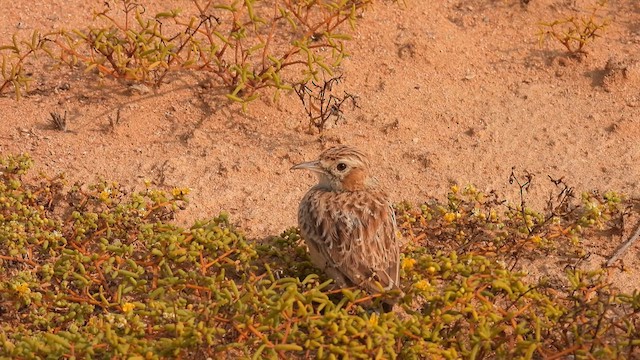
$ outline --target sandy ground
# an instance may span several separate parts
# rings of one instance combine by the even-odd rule
[[[362,148],[370,154],[379,180],[390,193],[393,201],[407,200],[414,203],[443,198],[452,184],[475,184],[480,190],[494,190],[516,203],[519,189],[508,182],[513,166],[518,174],[528,171],[536,175],[528,196],[529,203],[541,210],[549,195],[556,191],[547,176],[562,178],[578,191],[613,190],[640,197],[640,3],[633,0],[609,2],[602,14],[612,20],[602,37],[587,45],[587,55],[580,60],[569,58],[560,44],[551,40],[539,46],[537,23],[561,18],[577,13],[586,14],[594,2],[577,0],[530,0],[527,5],[515,0],[423,1],[408,0],[405,5],[378,2],[361,17],[348,50],[351,55],[339,70],[344,79],[339,89],[357,95],[359,108],[345,107],[344,118],[321,135],[308,133],[306,113],[295,93],[285,94],[274,104],[268,93],[245,111],[201,85],[208,74],[177,74],[157,90],[139,93],[116,81],[98,79],[81,71],[34,69],[33,92],[18,101],[9,94],[0,97],[0,153],[30,152],[38,169],[51,173],[65,172],[70,181],[94,182],[101,178],[117,181],[130,189],[142,187],[146,178],[160,188],[191,187],[191,202],[179,220],[185,224],[194,219],[211,217],[225,209],[249,237],[264,238],[295,225],[298,201],[315,180],[311,175],[288,170],[295,163],[313,158],[326,147],[340,142]],[[31,3],[1,1],[4,15],[0,20],[0,42],[9,44],[12,33],[28,37],[34,29],[82,28],[92,22],[92,9],[101,8],[103,1],[55,0]],[[51,112],[68,113],[69,132],[56,131],[49,122]],[[189,0],[148,3],[148,10],[190,6]],[[111,132],[108,121],[120,109],[121,121]],[[626,265],[637,266],[638,257],[635,251],[625,256]],[[615,244],[607,244],[604,252],[612,251]]]

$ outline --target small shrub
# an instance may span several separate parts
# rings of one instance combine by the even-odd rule
[[[260,89],[291,90],[294,83],[305,83],[323,73],[330,74],[346,55],[345,42],[351,37],[343,32],[346,23],[354,27],[357,14],[370,4],[371,0],[326,1],[300,2],[288,0],[270,3],[253,0],[217,3],[192,0],[191,15],[182,15],[183,11],[176,9],[147,15],[142,4],[131,0],[105,1],[105,9],[94,14],[96,21],[87,29],[73,29],[48,33],[34,32],[30,42],[20,41],[14,36],[12,45],[0,46],[2,65],[2,78],[0,93],[12,85],[16,95],[28,90],[29,77],[25,69],[25,60],[41,52],[45,52],[56,61],[74,66],[81,63],[87,71],[95,71],[102,76],[136,81],[160,86],[169,73],[187,70],[209,73],[216,77],[220,86],[226,89],[228,99],[244,104],[256,98]],[[294,75],[291,81],[284,79],[284,69],[296,67],[303,69],[302,75]]]
[[[311,86],[307,83],[298,84],[294,88],[307,113],[309,122],[309,132],[314,127],[321,133],[324,129],[332,118],[336,123],[343,118],[343,111],[342,107],[345,101],[349,100],[354,108],[358,107],[356,96],[345,92],[342,97],[336,96],[332,93],[333,86],[339,83],[343,77],[335,77],[323,82],[321,86],[315,82],[311,82]]]
[[[540,44],[549,38],[553,38],[565,47],[569,54],[575,55],[580,54],[585,52],[584,47],[589,43],[596,39],[606,28],[609,24],[609,20],[601,18],[598,13],[607,4],[607,0],[598,0],[592,11],[586,16],[573,15],[566,18],[547,22],[538,23],[539,29],[538,35]]]
[[[47,51],[45,46],[46,40],[37,32],[33,32],[30,41],[20,41],[15,34],[12,37],[12,43],[8,45],[0,45],[0,94],[4,93],[7,89],[13,88],[16,98],[19,99],[23,91],[29,91],[29,85],[32,80],[25,67],[26,61],[41,51]]]

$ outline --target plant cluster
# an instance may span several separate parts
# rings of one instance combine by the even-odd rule
[[[626,294],[611,286],[606,269],[587,271],[580,266],[589,256],[582,244],[584,238],[606,229],[616,229],[632,205],[612,191],[601,196],[586,192],[576,199],[572,189],[561,180],[550,179],[560,188],[557,196],[550,198],[546,211],[538,212],[526,206],[525,195],[534,177],[527,173],[522,179],[512,173],[512,181],[520,187],[522,196],[519,204],[510,204],[497,198],[495,193],[485,194],[470,186],[461,189],[457,186],[452,187],[447,204],[426,204],[416,208],[402,203],[398,210],[398,220],[401,229],[410,242],[405,251],[403,269],[420,267],[421,271],[403,277],[403,283],[413,283],[414,289],[404,289],[408,295],[421,294],[423,298],[411,304],[421,304],[420,311],[446,316],[448,333],[439,340],[444,349],[455,350],[454,357],[475,358],[598,358],[607,359],[636,357],[640,354],[639,309],[640,292]],[[528,273],[533,261],[541,259],[549,266],[554,259],[564,271],[565,277],[543,277],[533,280]]]
[[[400,227],[409,242],[402,255],[402,285],[404,294],[394,312],[379,314],[371,310],[382,295],[369,295],[354,289],[335,289],[327,278],[316,275],[296,228],[261,243],[250,241],[231,225],[227,215],[196,222],[186,230],[171,224],[172,215],[184,205],[188,189],[174,188],[169,194],[150,189],[128,195],[116,184],[103,181],[94,186],[66,185],[61,177],[33,179],[27,172],[32,163],[28,156],[11,156],[0,159],[0,345],[0,357],[27,359],[47,357],[156,359],[161,358],[322,358],[448,358],[595,358],[608,359],[639,356],[640,293],[625,294],[608,285],[604,271],[586,272],[575,266],[567,268],[565,279],[535,282],[503,265],[531,249],[541,251],[568,240],[578,241],[592,226],[606,227],[625,205],[614,193],[603,197],[585,196],[569,217],[540,215],[531,210],[508,206],[471,188],[452,188],[448,203],[397,208]]]
[[[561,19],[554,20],[549,22],[542,22],[538,24],[539,28],[538,36],[540,44],[549,38],[553,38],[566,48],[569,54],[575,55],[580,54],[585,52],[584,47],[598,37],[606,28],[609,24],[609,20],[600,16],[599,13],[607,4],[607,0],[597,0],[595,5],[591,12],[587,15],[574,15]]]
[[[190,14],[183,15],[183,11],[176,9],[148,15],[142,3],[131,0],[106,1],[104,10],[95,14],[95,23],[87,29],[75,29],[46,33],[34,32],[30,41],[21,41],[14,36],[12,44],[0,47],[1,70],[0,93],[12,87],[17,95],[28,89],[29,77],[25,68],[26,60],[43,52],[58,62],[74,66],[80,64],[88,71],[96,71],[102,76],[160,85],[169,73],[186,70],[199,71],[214,75],[231,100],[244,104],[258,96],[257,90],[269,87],[278,90],[292,89],[292,84],[306,82],[324,72],[331,74],[346,55],[343,43],[351,37],[341,32],[347,23],[354,27],[357,14],[372,0],[315,1],[305,2],[286,0],[267,2],[255,0],[219,2],[192,0]],[[291,80],[282,79],[285,68],[302,68],[302,74],[290,74]]]

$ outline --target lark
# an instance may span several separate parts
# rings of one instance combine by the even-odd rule
[[[319,155],[319,159],[294,165],[291,169],[303,169],[312,171],[318,175],[319,182],[308,191],[301,201],[298,213],[300,231],[308,247],[312,263],[334,280],[339,287],[357,286],[371,294],[379,293],[381,289],[390,290],[399,288],[399,249],[396,237],[396,225],[394,211],[385,192],[379,189],[375,180],[371,175],[371,167],[368,159],[361,151],[347,146],[338,146],[327,149]],[[390,311],[395,300],[389,298],[383,305],[385,311]]]

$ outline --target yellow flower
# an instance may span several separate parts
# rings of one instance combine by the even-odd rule
[[[369,319],[369,321],[370,325],[374,326],[378,324],[378,317],[376,313],[374,311]]]
[[[111,192],[108,190],[103,190],[99,195],[99,199],[104,202],[105,202],[109,199]]]
[[[420,280],[414,284],[414,287],[419,290],[424,291],[428,290],[431,286],[427,280]]]
[[[174,197],[177,197],[187,195],[189,194],[190,190],[189,188],[173,188],[171,191],[171,192]]]
[[[490,214],[490,220],[494,222],[497,221],[498,217],[496,211],[493,209],[491,209]]]
[[[456,218],[457,217],[456,213],[447,212],[444,216],[443,215],[445,221],[449,222],[453,222]]]
[[[406,270],[412,270],[416,262],[416,260],[412,258],[404,258],[402,261],[402,268]]]
[[[136,306],[132,303],[127,302],[122,305],[122,311],[126,313],[131,312],[135,307]]]
[[[541,237],[536,235],[536,236],[531,237],[530,240],[531,241],[536,244],[540,244],[542,240],[542,238]]]
[[[20,284],[15,286],[15,290],[22,295],[30,294],[31,290],[28,283],[23,282],[23,283]]]
[[[450,191],[455,194],[456,193],[458,193],[459,189],[458,185],[453,185],[450,187]]]

